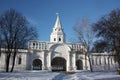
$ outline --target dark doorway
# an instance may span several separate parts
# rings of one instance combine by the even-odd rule
[[[42,61],[40,59],[36,59],[34,60],[33,61],[33,65],[32,63],[33,67],[33,70],[42,70]]]
[[[77,70],[83,70],[83,64],[82,60],[77,60],[76,62]]]
[[[52,69],[52,71],[66,71],[66,60],[65,59],[60,57],[57,57],[53,59],[51,63]]]

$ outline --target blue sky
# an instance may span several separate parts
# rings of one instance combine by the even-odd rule
[[[115,9],[120,8],[120,0],[0,0],[0,14],[1,14],[5,11],[11,8],[12,8],[23,14],[34,27],[36,27],[38,32],[39,36],[38,40],[43,41],[49,41],[49,38],[52,31],[52,29],[55,23],[56,18],[56,14],[57,12],[59,13],[62,25],[63,29],[64,27],[64,31],[66,34],[67,42],[70,42],[72,38],[73,41],[75,37],[75,34],[73,30],[73,27],[78,19],[81,20],[84,18],[88,18],[90,23],[91,24],[95,22],[100,19],[100,17],[108,13],[112,10]]]

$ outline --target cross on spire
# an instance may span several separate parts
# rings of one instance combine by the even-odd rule
[[[57,11],[56,15],[59,16],[59,13]]]

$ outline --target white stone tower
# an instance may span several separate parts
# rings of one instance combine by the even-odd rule
[[[50,42],[63,43],[65,43],[65,34],[62,27],[60,20],[59,15],[60,14],[56,13],[57,17],[53,30],[50,36]]]

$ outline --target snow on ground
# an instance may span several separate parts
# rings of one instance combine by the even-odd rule
[[[0,80],[51,80],[57,75],[61,73],[55,73],[47,71],[25,71],[23,72],[16,72],[10,73],[0,72]]]
[[[120,80],[120,75],[116,75],[118,74],[114,71],[106,71],[102,72],[104,71],[98,72],[92,72],[86,71],[82,71],[74,74],[69,74],[64,77],[63,80]]]
[[[20,72],[16,72],[10,73],[0,72],[0,80],[120,80],[120,75],[116,75],[118,74],[114,71],[107,71],[93,72],[85,71],[81,71],[74,73],[57,72],[43,71],[21,71],[23,72],[18,71]]]

